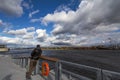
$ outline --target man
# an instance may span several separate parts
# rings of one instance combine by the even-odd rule
[[[37,62],[38,61],[40,56],[41,56],[42,52],[40,45],[37,45],[35,49],[32,51],[31,56],[29,68],[29,70],[30,71],[26,72],[26,78],[31,78],[31,75],[36,66]]]

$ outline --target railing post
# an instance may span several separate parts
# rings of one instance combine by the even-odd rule
[[[38,60],[36,68],[36,74],[40,73],[39,72],[39,60]]]
[[[18,64],[16,65],[20,65],[20,59],[18,59]]]
[[[28,59],[27,71],[29,71],[30,63],[30,59]]]
[[[108,74],[104,69],[103,71],[103,80],[113,80],[111,79],[113,75],[109,72]],[[118,80],[120,79],[115,79]]]
[[[97,79],[95,80],[103,80],[102,69],[101,69],[97,71]]]
[[[16,63],[18,66],[19,61],[20,60],[16,59]]]
[[[55,67],[55,80],[62,80],[62,67],[60,62],[56,62]]]
[[[39,61],[38,61],[35,68],[34,72],[34,76],[35,75],[39,73]]]
[[[25,58],[25,68],[27,68],[28,64],[28,58]]]
[[[68,77],[69,80],[72,80],[72,78],[70,74]]]
[[[19,64],[22,68],[22,59],[20,59],[20,62]]]
[[[24,57],[23,60],[23,67],[24,69],[26,65],[25,62],[26,61]]]
[[[22,58],[21,61],[21,66],[23,69],[24,63],[24,58]]]

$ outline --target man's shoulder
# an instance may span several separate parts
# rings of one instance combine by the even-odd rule
[[[40,51],[38,52],[42,51],[41,48],[35,48],[35,51]]]

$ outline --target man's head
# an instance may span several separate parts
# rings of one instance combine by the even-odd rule
[[[35,46],[38,47],[40,47],[40,45]]]

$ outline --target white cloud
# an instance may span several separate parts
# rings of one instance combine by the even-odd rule
[[[25,36],[24,34],[22,38],[25,39],[34,39],[34,36],[35,32],[29,32],[25,34]]]
[[[7,33],[13,35],[16,37],[23,39],[34,39],[35,35],[34,37],[35,33],[35,28],[33,27],[26,27],[28,28],[24,28],[16,30],[9,30],[4,33]]]
[[[29,27],[28,26],[27,31],[34,31],[35,29],[35,27]]]
[[[55,34],[62,31],[63,30],[63,26],[59,25],[60,24],[56,24],[55,23],[54,28],[52,31],[53,34]]]
[[[4,37],[0,36],[0,41],[4,43],[5,45],[5,43],[10,44],[20,44],[20,39],[18,38],[14,38]]]
[[[39,22],[43,19],[40,18],[38,19],[31,19],[30,22],[34,23],[35,22]]]
[[[25,2],[23,2],[22,7],[23,5],[26,9],[30,9],[30,7],[29,3]]]
[[[76,46],[80,44],[77,44],[76,39],[77,37],[78,39],[78,36],[74,34],[60,34],[58,35],[49,35],[46,39],[46,41],[50,43],[50,45],[54,46],[55,45],[63,45],[61,46],[65,45],[63,46],[67,45],[65,46],[71,46],[76,45]]]
[[[93,29],[93,31],[96,30],[94,31],[101,32],[107,32],[116,31],[120,29],[120,27],[119,29],[120,23],[115,23],[117,24],[104,25],[102,25],[102,24]]]
[[[32,16],[40,12],[38,11],[40,10],[35,10],[37,11],[34,11],[30,13],[29,14],[29,18],[32,18]]]
[[[60,5],[56,10],[55,12],[68,11],[72,10],[68,7],[67,6],[67,5]]]
[[[46,32],[47,31],[42,29],[38,29],[36,30],[37,36],[38,41],[42,42],[46,41],[47,36],[48,36]]]
[[[47,24],[49,22],[64,23],[67,22],[71,22],[73,20],[74,20],[75,15],[74,17],[75,13],[74,11],[69,11],[68,13],[64,11],[60,11],[62,12],[56,12],[53,14],[48,14],[44,17],[42,22],[45,24]]]
[[[22,29],[16,30],[9,30],[8,33],[16,35],[15,42],[13,37],[12,39],[1,37],[0,41],[5,41],[9,43],[13,43],[16,42],[26,45],[32,44],[30,45],[35,45],[40,43],[42,45],[69,45],[67,46],[73,45],[77,46],[84,45],[97,45],[101,43],[106,42],[106,44],[109,44],[109,40],[107,39],[111,38],[112,41],[113,39],[113,43],[120,43],[120,38],[119,40],[120,34],[120,14],[119,7],[120,9],[119,3],[120,5],[120,0],[115,0],[117,1],[112,0],[106,1],[108,0],[82,0],[80,4],[77,9],[77,10],[74,11],[69,9],[67,10],[61,10],[59,13],[59,10],[55,10],[53,14],[47,14],[45,17],[37,19],[31,19],[31,22],[36,22],[41,21],[46,25],[48,25],[51,21],[53,24],[53,28],[54,28],[51,32],[51,34],[47,34],[47,31],[44,29],[37,29],[36,31],[34,27],[30,27]],[[30,17],[31,17],[35,14],[39,12],[40,11],[37,11],[32,13],[31,12]],[[1,19],[1,23],[3,22]],[[20,37],[17,35],[21,35]]]
[[[60,12],[56,10],[55,11],[53,14],[47,14],[47,15],[43,17],[42,22],[43,23],[46,25],[50,23],[50,22],[54,23],[54,27],[53,31],[51,31],[53,35],[57,36],[58,35],[62,34],[66,35],[73,34],[77,35],[78,37],[74,38],[73,43],[80,44],[78,45],[83,45],[82,43],[90,45],[92,44],[96,44],[109,37],[113,38],[115,37],[115,33],[116,35],[119,33],[115,32],[120,30],[120,14],[119,7],[120,9],[119,3],[120,5],[120,0],[115,0],[117,1],[112,0],[106,1],[108,0],[82,0],[77,10],[76,11],[70,10],[69,11],[61,10]],[[86,37],[86,39],[82,40],[80,38],[82,37]],[[111,35],[114,31],[114,36],[112,35]],[[65,36],[63,40],[67,38]],[[57,38],[56,40],[58,40]],[[109,35],[106,35],[107,34]],[[100,39],[101,38],[103,39]]]
[[[0,20],[0,26],[3,25],[3,22],[4,21]]]
[[[9,48],[10,47],[17,47],[15,48],[20,47],[32,47],[36,45],[37,44],[39,43],[37,42],[36,41],[32,39],[30,40],[31,39],[27,40],[29,39],[24,39],[17,37],[13,38],[0,36],[0,43],[3,44],[7,44]]]
[[[27,47],[34,46],[38,44],[40,44],[42,46],[47,46],[51,45],[50,42],[50,38],[46,32],[46,30],[44,29],[37,29],[36,31],[34,27],[29,27],[25,28],[16,30],[12,30],[6,31],[6,33],[11,34],[12,34],[12,37],[10,37],[6,36],[6,38],[4,35],[4,37],[0,35],[0,43],[4,44],[8,44],[9,46],[20,47]]]
[[[4,21],[0,19],[0,27],[5,28],[5,29],[11,26],[11,23],[5,22]]]
[[[0,0],[0,11],[10,15],[17,16],[21,16],[23,13],[23,9],[21,5],[22,0]]]
[[[23,29],[16,30],[12,30],[8,31],[8,34],[17,35],[24,35],[28,32],[27,31],[24,27]]]

